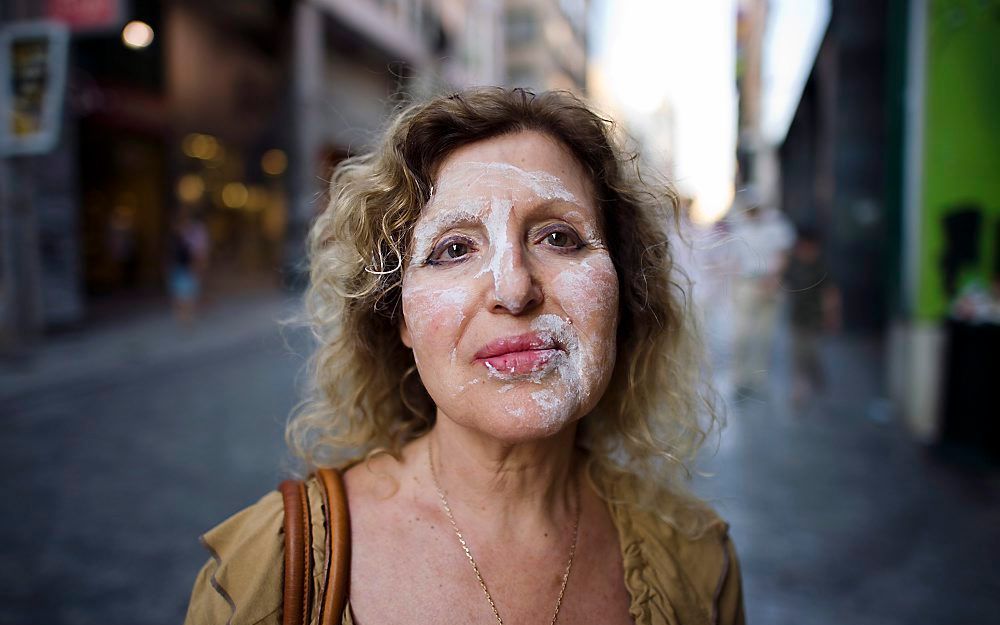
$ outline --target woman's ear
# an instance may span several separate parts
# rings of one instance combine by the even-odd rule
[[[412,341],[410,333],[405,318],[405,316],[401,316],[400,328],[399,329],[400,333],[400,337],[404,345],[412,350]]]

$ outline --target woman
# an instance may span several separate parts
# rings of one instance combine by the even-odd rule
[[[717,420],[702,388],[684,291],[677,284],[664,228],[673,197],[654,193],[641,183],[633,161],[613,142],[611,125],[569,94],[485,88],[410,107],[396,117],[377,150],[342,163],[332,180],[332,199],[311,230],[311,285],[306,299],[320,346],[313,359],[317,395],[288,426],[290,447],[311,466],[347,466],[344,476],[351,519],[351,569],[346,623],[740,623],[743,617],[739,571],[725,523],[682,489],[685,466]],[[213,556],[197,580],[187,622],[277,623],[281,608],[281,498],[273,493],[203,537]]]

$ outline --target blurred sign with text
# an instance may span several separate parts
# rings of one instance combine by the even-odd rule
[[[62,23],[51,21],[26,21],[9,23],[0,28],[0,153],[4,156],[38,154],[50,151],[58,143],[64,102],[68,45],[68,31]]]

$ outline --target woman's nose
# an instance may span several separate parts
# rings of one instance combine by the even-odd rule
[[[532,309],[543,302],[543,293],[529,260],[518,245],[513,245],[501,254],[500,262],[495,264],[493,270],[494,287],[493,294],[493,312],[505,313],[517,315]]]

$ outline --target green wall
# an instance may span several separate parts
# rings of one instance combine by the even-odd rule
[[[929,4],[927,43],[924,175],[919,289],[916,314],[920,319],[937,320],[947,314],[951,298],[947,292],[944,265],[949,248],[944,219],[963,206],[978,206],[982,224],[976,236],[974,259],[961,264],[957,283],[959,287],[970,280],[987,281],[996,280],[997,225],[1000,220],[1000,0],[932,0]]]

